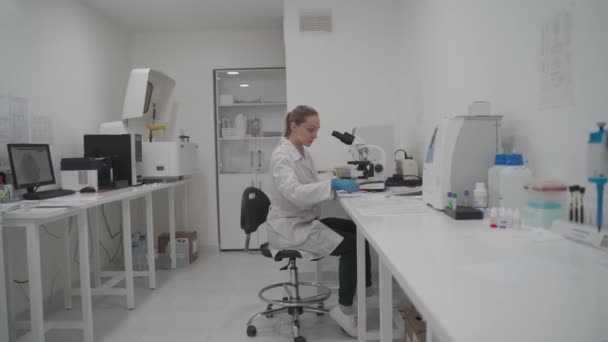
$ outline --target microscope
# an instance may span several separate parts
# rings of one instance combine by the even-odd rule
[[[341,133],[337,131],[333,131],[331,134],[345,144],[350,146],[350,152],[354,160],[347,161],[347,164],[357,166],[357,171],[361,171],[361,175],[356,178],[364,182],[369,181],[375,181],[384,183],[384,165],[386,165],[386,155],[384,150],[379,146],[368,144],[361,138],[353,135],[347,132]]]

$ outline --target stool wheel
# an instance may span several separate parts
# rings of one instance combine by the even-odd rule
[[[267,311],[271,310],[273,306],[272,304],[268,304],[265,311]],[[270,319],[274,317],[274,314],[266,314],[265,317]]]
[[[252,337],[256,336],[257,332],[257,330],[255,326],[251,325],[249,327],[248,325],[246,332],[248,337]]]
[[[324,309],[324,303],[319,303],[317,306],[317,308],[322,309]],[[316,313],[316,316],[323,316],[326,314],[322,313]]]
[[[295,338],[294,341],[295,342],[306,342],[306,340],[303,336],[299,336]]]

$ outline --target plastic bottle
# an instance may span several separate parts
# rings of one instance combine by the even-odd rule
[[[502,229],[504,229],[508,228],[508,220],[507,211],[505,210],[506,209],[502,207],[499,209],[498,220],[498,227]]]
[[[519,209],[515,209],[513,212],[512,223],[512,229],[520,230],[522,227],[522,221],[521,214]]]
[[[498,180],[499,173],[505,166],[506,154],[496,154],[494,164],[488,171],[488,204],[491,208],[499,205],[499,201]]]
[[[496,208],[494,207],[492,207],[490,211],[490,228],[498,228],[498,213]]]
[[[498,186],[499,206],[510,208],[522,209],[525,205],[527,197],[527,194],[523,186],[530,181],[532,174],[530,170],[524,165],[522,154],[510,154],[505,156],[505,165],[498,171]]]
[[[140,244],[139,235],[140,234],[136,233],[132,235],[132,259],[133,269],[135,270],[139,270],[140,268],[139,262],[140,258],[139,259],[140,248]]]
[[[473,207],[476,208],[484,208],[488,207],[488,195],[487,190],[484,183],[482,182],[477,182],[475,186],[475,188],[473,192]]]
[[[245,137],[247,130],[247,119],[245,115],[241,113],[238,113],[235,119],[235,136],[240,137]]]

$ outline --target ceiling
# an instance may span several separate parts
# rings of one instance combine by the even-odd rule
[[[283,0],[80,0],[119,23],[126,29],[132,32],[142,33],[147,32],[173,32],[219,30],[278,29],[282,28],[283,6]]]

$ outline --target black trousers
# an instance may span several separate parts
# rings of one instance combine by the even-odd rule
[[[340,257],[339,262],[339,304],[346,306],[352,306],[357,284],[356,236],[356,226],[353,221],[339,218],[325,218],[320,221],[344,238],[342,241],[331,254],[331,255]],[[367,241],[365,243],[365,251],[366,287],[372,286],[371,271],[370,251]]]

